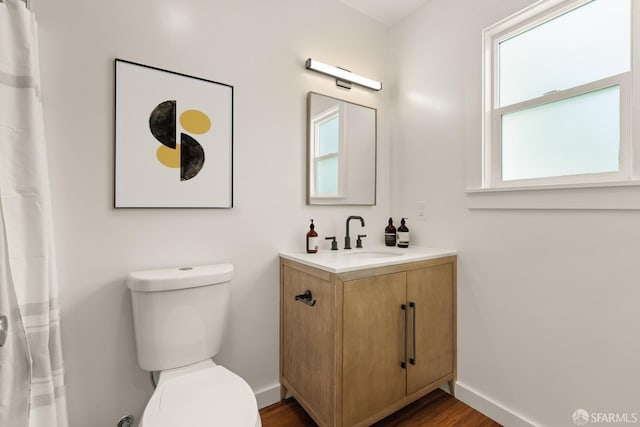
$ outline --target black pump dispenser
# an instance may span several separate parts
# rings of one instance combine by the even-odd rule
[[[311,219],[310,229],[306,235],[306,249],[307,253],[318,253],[319,242],[318,233],[314,230],[315,226],[313,223],[313,219]]]
[[[394,225],[393,226],[393,222],[392,218],[389,218],[387,227],[385,229],[385,245],[388,246],[396,246],[396,229]]]
[[[408,248],[409,246],[409,230],[405,223],[406,218],[402,218],[400,227],[398,227],[397,232],[397,246],[401,248]]]

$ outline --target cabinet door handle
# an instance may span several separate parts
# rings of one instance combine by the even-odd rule
[[[307,290],[302,294],[294,296],[296,301],[300,301],[310,306],[314,306],[316,304],[316,300],[314,299],[310,290]]]
[[[412,333],[413,337],[412,348],[412,353],[413,357],[409,359],[409,362],[413,365],[417,364],[416,363],[416,305],[414,302],[410,302],[408,307],[412,308]]]
[[[407,367],[406,360],[407,362],[407,333],[408,313],[406,304],[401,304],[401,308],[404,312],[404,336],[403,355],[403,359],[401,362],[401,367],[404,369],[408,368]]]

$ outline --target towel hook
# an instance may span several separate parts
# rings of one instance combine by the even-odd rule
[[[314,306],[316,304],[316,300],[314,299],[310,290],[307,290],[302,294],[294,296],[296,301],[300,301],[310,306]]]
[[[4,345],[7,338],[8,332],[8,319],[5,315],[0,315],[0,348]]]

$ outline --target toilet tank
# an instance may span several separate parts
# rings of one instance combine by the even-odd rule
[[[159,371],[184,366],[211,358],[219,352],[225,328],[230,295],[230,283],[233,271],[233,264],[216,264],[199,266],[140,271],[130,273],[126,284],[130,288],[138,363],[146,371]]]

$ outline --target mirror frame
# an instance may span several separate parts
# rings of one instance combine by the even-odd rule
[[[307,110],[306,143],[307,147],[306,154],[306,195],[307,193],[306,201],[307,205],[328,206],[375,206],[377,202],[377,161],[378,157],[377,146],[378,133],[377,130],[377,108],[372,107],[323,94],[317,92],[309,91],[307,94]],[[340,198],[332,197],[312,197],[311,184],[311,152],[313,148],[311,138],[311,101],[313,95],[321,96],[356,106],[365,108],[373,111],[374,115],[374,139],[373,143],[374,147],[373,184],[373,198],[372,203],[339,203]]]

